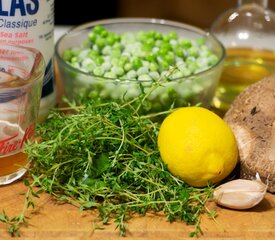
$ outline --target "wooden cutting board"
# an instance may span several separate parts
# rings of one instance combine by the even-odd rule
[[[171,223],[167,222],[164,216],[149,214],[144,217],[135,217],[127,223],[128,229],[126,238],[121,238],[114,222],[103,226],[96,222],[97,211],[90,211],[80,212],[77,207],[67,204],[59,204],[51,199],[50,195],[44,194],[40,198],[35,200],[37,207],[34,211],[27,211],[29,217],[28,224],[21,227],[21,239],[53,240],[66,239],[64,240],[86,239],[106,239],[110,240],[117,239],[136,239],[140,240],[147,239],[170,239],[175,240],[189,238],[189,234],[194,228],[194,226],[188,226],[182,222],[177,222]],[[215,221],[204,215],[201,220],[201,227],[203,232],[202,239],[267,239],[275,239],[275,195],[268,193],[265,198],[260,204],[248,211],[238,211],[217,207],[214,203],[210,203],[209,208],[217,211],[218,215]],[[22,182],[18,182],[5,186],[0,186],[0,213],[4,210],[8,215],[12,217],[21,213],[24,203],[24,196],[19,194],[27,190]],[[13,239],[8,233],[6,225],[0,222],[0,240]],[[60,94],[62,88],[58,80],[58,91]]]
[[[115,229],[116,225],[113,223],[103,226],[96,222],[97,211],[90,211],[80,212],[78,208],[68,204],[59,204],[51,199],[50,195],[44,194],[36,201],[37,206],[36,210],[32,212],[28,211],[27,214],[30,218],[27,225],[21,227],[21,239],[114,239],[125,239],[119,236],[119,232]],[[202,239],[275,239],[275,195],[268,193],[263,201],[257,206],[247,211],[236,211],[218,207],[213,203],[209,203],[209,208],[217,210],[218,215],[215,221],[203,215],[201,225],[203,233]],[[144,217],[134,217],[128,224],[128,230],[126,239],[182,239],[188,238],[189,234],[195,226],[188,226],[181,222],[171,223],[167,222],[164,216],[151,214]],[[9,216],[13,216],[21,212],[24,202],[24,197],[19,194],[26,189],[21,181],[10,185],[0,187],[0,211],[5,210]],[[0,223],[0,239],[12,239],[7,232],[6,224]],[[95,229],[98,227],[102,229]]]

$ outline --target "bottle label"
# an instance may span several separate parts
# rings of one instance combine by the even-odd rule
[[[53,68],[54,42],[53,36],[54,24],[54,0],[0,0],[0,44],[8,44],[23,45],[35,48],[41,51],[45,60],[47,67],[46,66],[44,81],[42,94],[42,98],[54,93]]]

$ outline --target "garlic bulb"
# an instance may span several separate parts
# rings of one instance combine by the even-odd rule
[[[214,190],[214,201],[218,204],[222,206],[234,209],[246,209],[251,208],[258,204],[264,197],[266,193],[267,187],[261,180],[258,174],[256,176],[256,180],[250,180],[240,179],[231,181],[221,185]]]

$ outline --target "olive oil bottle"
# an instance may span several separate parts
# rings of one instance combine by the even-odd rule
[[[275,51],[263,50],[257,50],[249,48],[227,48],[227,56],[224,64],[224,68],[221,76],[219,84],[217,88],[215,96],[213,100],[213,105],[217,108],[226,111],[230,106],[236,96],[245,88],[249,85],[265,77],[270,75],[275,74]]]
[[[274,42],[275,30],[275,15],[272,11],[268,9],[268,0],[238,0],[238,6],[223,13],[212,25],[210,30],[224,45],[226,49],[226,58],[222,75],[221,76],[212,105],[219,113],[223,114],[227,111],[235,97],[247,86],[269,75],[275,74],[275,46]]]

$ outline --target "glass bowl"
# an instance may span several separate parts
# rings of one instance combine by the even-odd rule
[[[225,50],[222,44],[211,34],[200,29],[189,25],[172,21],[159,19],[135,18],[116,18],[90,22],[76,27],[65,34],[57,41],[55,49],[58,75],[63,86],[64,90],[64,95],[70,100],[77,101],[81,95],[88,93],[90,96],[99,97],[104,101],[112,101],[128,100],[150,91],[147,98],[149,103],[146,108],[150,112],[166,111],[172,107],[180,107],[188,105],[200,105],[206,107],[210,107],[221,72],[225,55]],[[63,57],[66,49],[75,49],[87,44],[87,40],[92,29],[98,25],[103,26],[108,32],[112,32],[118,34],[144,32],[154,31],[163,34],[176,33],[179,38],[191,40],[204,39],[204,43],[217,58],[215,64],[196,73],[187,73],[187,75],[168,80],[161,77],[158,79],[139,79],[139,80],[116,77],[104,76],[100,76],[84,70],[65,61]],[[202,57],[201,61],[205,61],[204,57]],[[88,47],[93,49],[93,46]]]

